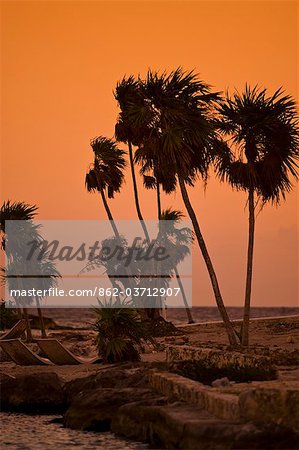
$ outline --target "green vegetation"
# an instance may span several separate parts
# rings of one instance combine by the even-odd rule
[[[137,311],[130,306],[133,306],[123,301],[118,300],[114,301],[110,300],[111,301],[99,302],[99,308],[95,309],[97,316],[95,328],[98,334],[96,339],[96,343],[99,354],[106,362],[113,363],[127,361],[136,361],[140,360],[140,351],[142,348],[142,339],[146,341],[149,337],[147,330],[144,326]]]

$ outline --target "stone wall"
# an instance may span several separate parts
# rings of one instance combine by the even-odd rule
[[[176,374],[164,372],[152,372],[150,376],[150,384],[155,390],[170,398],[176,398],[180,400],[200,406],[215,416],[222,419],[232,421],[238,421],[240,417],[238,402],[238,396],[231,394],[219,392],[200,383],[181,376]]]
[[[216,389],[173,373],[161,372],[156,372],[152,371],[149,378],[151,386],[158,392],[166,396],[170,399],[175,398],[181,401],[199,406],[215,416],[221,419],[234,422],[251,422],[259,424],[268,425],[275,424],[297,432],[299,431],[299,383],[290,381],[287,385],[283,382],[274,382],[271,388],[271,383],[267,383],[267,386],[262,387],[262,383],[257,387],[251,388],[249,383],[248,387],[243,384],[241,390],[234,393],[229,392],[230,388],[225,389]]]
[[[185,345],[168,345],[166,348],[166,357],[168,362],[183,361],[200,361],[215,366],[219,369],[234,366],[242,368],[248,367],[255,368],[262,368],[264,369],[271,366],[271,359],[265,356],[255,355],[238,352],[226,351],[215,349],[197,347]]]

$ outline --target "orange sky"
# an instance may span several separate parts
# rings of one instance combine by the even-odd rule
[[[115,84],[125,73],[144,74],[148,68],[170,70],[180,65],[187,69],[197,68],[202,78],[221,90],[257,83],[272,90],[282,85],[288,93],[297,96],[297,79],[298,3],[285,1],[235,1],[149,2],[55,1],[2,1],[2,78],[1,101],[2,116],[1,133],[1,199],[21,200],[40,205],[40,219],[90,219],[105,218],[99,196],[87,194],[84,188],[84,173],[93,156],[88,141],[98,133],[112,137],[117,109],[112,93]],[[243,305],[247,235],[247,213],[245,209],[245,196],[212,179],[205,194],[200,183],[192,190],[191,197],[217,270],[226,305]],[[259,215],[257,222],[253,296],[253,306],[298,306],[298,238],[297,193],[293,192],[279,209],[268,207]],[[194,250],[193,305],[213,305],[214,301],[206,271],[198,251]],[[132,195],[131,183],[128,176],[126,186],[111,204],[115,217],[122,219],[136,218]],[[142,209],[146,218],[156,218],[155,192],[144,192],[142,196]],[[163,196],[163,206],[183,207],[179,192],[174,196]]]

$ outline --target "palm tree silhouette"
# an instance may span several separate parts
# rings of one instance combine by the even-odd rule
[[[176,228],[176,226],[182,219],[184,215],[181,211],[168,208],[168,209],[162,211],[161,213],[160,220],[164,221],[168,221],[168,225],[166,227],[166,233],[174,237],[175,241],[176,248],[178,248],[182,243],[189,244],[192,242],[192,231],[190,234],[188,231],[187,235]],[[184,287],[182,282],[176,265],[174,265],[174,273],[178,283],[183,300],[188,320],[188,323],[194,323],[190,307],[189,307]]]
[[[150,243],[150,239],[146,225],[144,221],[140,206],[135,170],[135,159],[133,153],[133,142],[138,142],[140,137],[146,130],[144,127],[144,120],[139,121],[138,127],[131,128],[130,114],[132,106],[136,105],[141,108],[146,112],[146,107],[144,97],[140,89],[140,85],[136,79],[132,75],[127,78],[125,76],[117,85],[114,95],[121,110],[115,128],[115,135],[117,140],[128,145],[131,173],[132,178],[136,211],[145,235],[147,242]],[[149,168],[145,162],[141,172],[144,179],[144,186],[148,189],[156,188],[158,215],[158,220],[179,220],[179,218],[171,218],[171,210],[165,211],[165,217],[162,218],[160,187],[159,183],[154,176],[150,176],[145,174]],[[187,315],[189,323],[194,323],[186,298],[185,292],[178,273],[175,268],[177,278],[181,288],[186,308]]]
[[[50,261],[47,253],[45,253],[40,257],[28,261],[23,258],[13,258],[8,263],[5,270],[5,280],[8,284],[10,291],[28,291],[33,289],[37,292],[41,292],[41,295],[37,295],[34,297],[38,313],[42,338],[47,338],[40,302],[45,297],[44,292],[57,285],[57,279],[60,275],[56,268],[54,263]],[[27,307],[31,304],[32,298],[14,295],[14,301],[23,307],[24,315],[27,322],[28,320]],[[28,342],[32,340],[31,330],[27,338]]]
[[[137,104],[142,106],[144,101],[139,89],[139,85],[132,75],[127,78],[123,78],[117,85],[114,95],[120,108],[120,113],[115,128],[115,134],[117,141],[122,142],[128,145],[130,165],[133,187],[135,204],[137,215],[141,224],[147,243],[150,243],[150,239],[146,225],[144,221],[140,206],[134,161],[133,148],[134,136],[136,136],[137,129],[132,129],[129,117],[126,116],[129,109],[127,106]]]
[[[6,251],[7,257],[11,259],[13,255],[7,253],[5,242],[7,238],[6,234],[5,225],[5,221],[16,220],[32,220],[35,216],[37,212],[38,208],[36,205],[30,205],[24,202],[12,202],[9,200],[2,203],[0,210],[0,221],[1,243],[1,248]],[[26,322],[26,328],[27,340],[31,342],[32,337],[29,319],[28,320],[28,315],[27,308],[23,308],[23,314],[25,318]],[[18,306],[18,300],[16,299],[16,304],[21,316],[21,311]],[[6,274],[5,270],[4,273]],[[6,281],[6,275],[5,276]]]
[[[116,239],[119,244],[124,247],[123,241],[115,222],[106,197],[106,193],[109,199],[114,198],[114,194],[121,191],[120,190],[124,181],[124,174],[123,172],[126,166],[125,153],[124,151],[119,149],[116,142],[112,139],[101,136],[95,138],[90,142],[94,153],[94,161],[93,166],[86,175],[85,180],[85,185],[88,192],[99,192],[101,196],[104,207]],[[118,287],[115,281],[115,277],[108,274],[110,280],[113,286]],[[127,282],[130,286],[131,279],[127,275],[127,280],[123,279],[123,283]]]
[[[216,137],[213,123],[210,118],[212,108],[219,97],[217,93],[213,93],[208,85],[203,82],[192,72],[185,73],[179,68],[169,74],[149,71],[145,80],[139,80],[140,89],[145,99],[143,106],[131,105],[127,114],[130,119],[132,129],[137,128],[138,149],[136,153],[136,159],[143,162],[146,170],[153,170],[154,176],[165,192],[172,192],[179,185],[183,200],[193,225],[196,236],[209,274],[217,305],[223,321],[230,343],[235,346],[238,340],[225,308],[214,268],[195,213],[189,198],[186,185],[193,185],[199,177],[206,181],[208,169],[213,159]],[[139,133],[141,121],[143,133]]]
[[[126,165],[125,156],[125,152],[119,149],[115,141],[102,136],[99,136],[92,140],[91,144],[94,154],[94,161],[93,166],[86,175],[85,184],[88,192],[99,192],[101,196],[103,204],[114,233],[117,238],[120,238],[119,232],[116,225],[106,198],[107,193],[108,198],[113,198],[115,193],[120,191],[124,178],[123,171]]]
[[[24,247],[25,244],[34,240],[39,244],[43,240],[40,234],[40,225],[33,222],[38,209],[37,205],[29,205],[23,202],[12,202],[8,201],[3,203],[0,210],[1,244],[3,249],[6,253],[7,259],[7,265],[5,270],[3,270],[5,282],[8,282],[10,290],[22,289],[27,290],[34,289],[44,291],[56,285],[56,278],[60,276],[53,263],[49,259],[45,252],[41,258],[27,261],[27,251]],[[27,326],[27,340],[32,342],[32,337],[27,308],[29,301],[28,297],[25,301],[20,297],[14,297],[17,307],[23,306],[23,312]],[[45,338],[46,334],[42,312],[40,305],[42,297],[35,297],[40,324],[42,337]],[[5,229],[5,221],[16,220],[22,221],[16,224],[10,234]],[[10,245],[6,246],[5,244],[8,239]]]
[[[216,123],[219,129],[228,140],[221,147],[216,166],[218,174],[222,180],[227,180],[234,189],[247,191],[248,195],[249,225],[246,283],[243,321],[242,328],[242,345],[249,346],[249,327],[254,245],[255,219],[255,199],[261,200],[263,206],[267,201],[278,205],[292,189],[292,183],[291,178],[298,179],[299,142],[298,133],[298,118],[295,101],[289,95],[284,95],[281,89],[277,90],[272,96],[268,96],[266,89],[260,89],[256,86],[252,88],[247,85],[243,93],[236,92],[231,98],[227,93],[226,99],[217,108],[220,116]]]

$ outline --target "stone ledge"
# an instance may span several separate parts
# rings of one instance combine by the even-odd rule
[[[252,422],[263,425],[273,424],[284,427],[290,430],[299,431],[299,383],[294,382],[287,386],[284,385],[278,386],[276,382],[272,385],[265,383],[265,387],[260,385],[253,388],[246,387],[243,383],[235,394],[230,390],[220,391],[184,377],[173,373],[161,372],[153,372],[149,376],[150,385],[158,392],[164,395],[169,399],[177,399],[184,402],[195,405],[206,410],[211,414],[220,419],[232,422]]]
[[[229,351],[226,352],[221,350],[184,345],[168,345],[166,348],[166,359],[168,362],[181,361],[202,361],[216,366],[220,369],[230,366],[236,366],[240,368],[248,367],[257,368],[263,367],[263,368],[271,366],[271,359],[265,356],[255,355]]]
[[[206,410],[215,416],[222,419],[230,421],[239,421],[240,417],[238,401],[238,396],[231,394],[222,393],[197,382],[173,373],[157,372],[152,372],[150,375],[149,380],[152,387],[156,390],[169,398],[173,397],[185,402],[194,404]]]
[[[239,395],[239,405],[241,419],[247,421],[253,421],[257,423],[274,423],[278,425],[281,425],[299,432],[299,385],[296,387],[266,388],[247,389]]]

